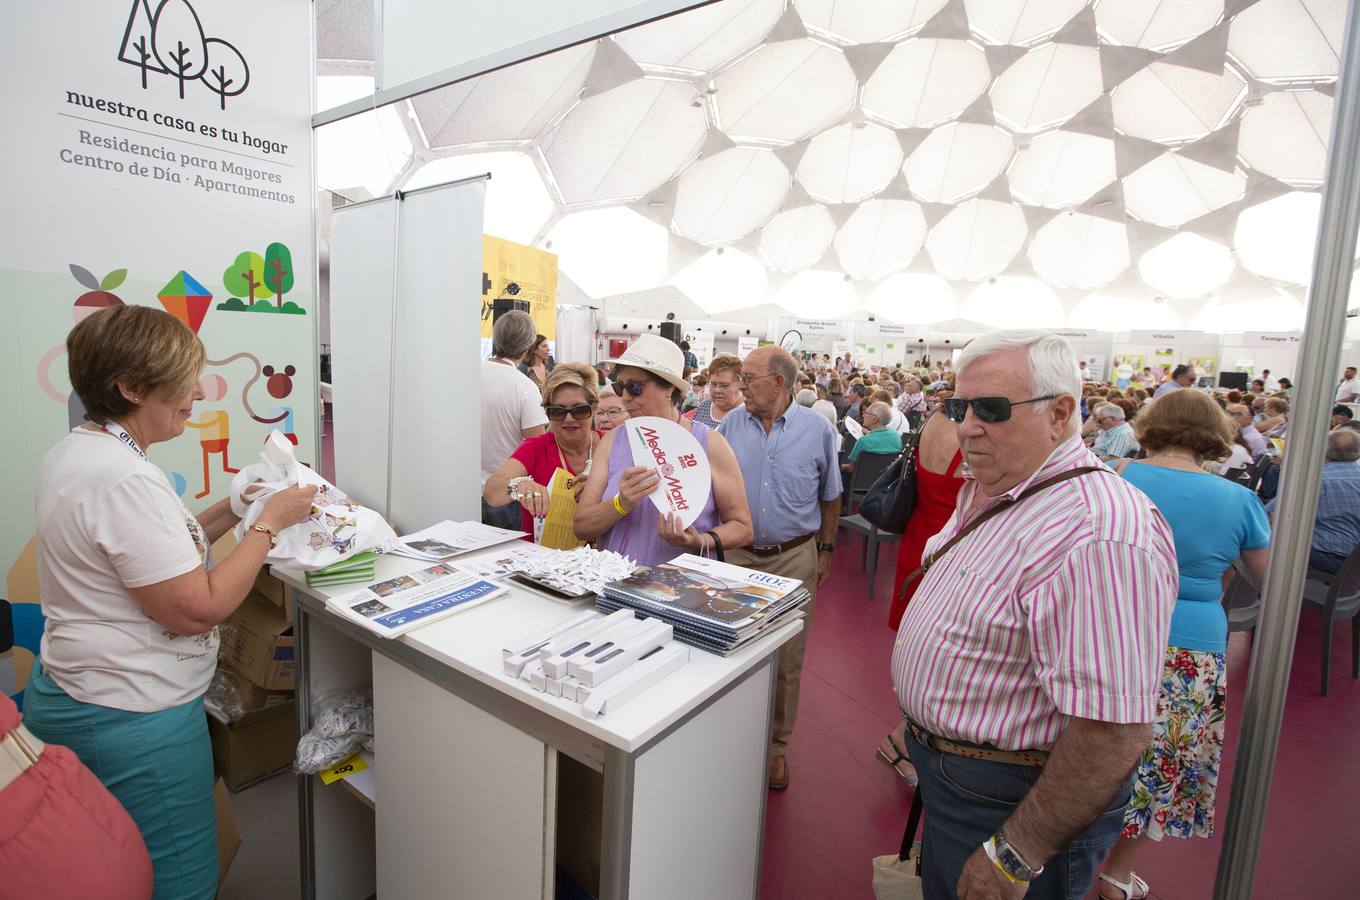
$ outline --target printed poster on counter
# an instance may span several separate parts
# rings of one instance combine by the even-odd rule
[[[197,333],[207,350],[201,392],[183,435],[150,448],[149,455],[192,514],[223,498],[237,469],[256,457],[267,434],[277,427],[304,462],[317,463],[317,371],[311,110],[314,73],[310,50],[314,4],[298,0],[44,0],[9,4],[0,37],[5,76],[0,83],[0,299],[7,351],[3,356],[3,405],[11,432],[0,457],[6,476],[0,489],[0,566],[16,625],[16,648],[0,655],[0,692],[15,694],[25,683],[41,629],[33,548],[35,487],[41,458],[86,413],[68,381],[65,338],[75,323],[102,308],[133,303],[167,311]]]
[[[649,497],[660,513],[675,513],[686,528],[693,524],[706,504],[711,490],[711,467],[706,455],[689,430],[675,422],[657,417],[641,417],[627,420],[625,426],[634,465],[657,469],[660,476],[658,486]]]

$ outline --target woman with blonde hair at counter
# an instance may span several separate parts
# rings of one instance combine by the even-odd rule
[[[204,346],[188,327],[169,313],[146,306],[120,305],[98,311],[77,324],[66,339],[70,380],[91,421],[70,431],[43,457],[36,492],[38,573],[46,626],[25,696],[25,726],[42,742],[69,747],[132,816],[150,853],[156,898],[212,898],[218,881],[213,769],[203,701],[218,660],[218,624],[232,614],[246,597],[279,531],[308,519],[316,487],[290,488],[270,496],[258,521],[220,563],[213,567],[209,545],[239,522],[225,499],[195,517],[183,506],[164,473],[147,459],[148,448],[181,435],[202,392],[199,383],[205,362]]]

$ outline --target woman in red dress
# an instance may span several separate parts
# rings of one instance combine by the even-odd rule
[[[945,416],[932,414],[927,420],[920,436],[916,461],[917,502],[899,545],[889,625],[896,632],[908,603],[920,582],[919,578],[902,591],[903,582],[920,564],[926,542],[942,529],[954,512],[956,497],[964,479],[959,473],[962,457],[954,425]],[[916,784],[916,774],[903,749],[905,723],[883,738],[876,755],[910,785]]]

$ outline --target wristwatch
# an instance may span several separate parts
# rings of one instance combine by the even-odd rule
[[[833,552],[835,548],[835,544],[831,542],[819,542],[816,543],[816,548],[819,553],[824,552],[829,553]]]
[[[1013,882],[1031,882],[1044,872],[1043,865],[1036,869],[1031,868],[1006,840],[1002,829],[998,830],[983,846],[988,858]]]

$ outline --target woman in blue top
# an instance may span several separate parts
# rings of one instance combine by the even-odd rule
[[[1169,635],[1153,739],[1134,771],[1134,793],[1126,814],[1124,835],[1107,860],[1099,884],[1101,896],[1113,900],[1135,900],[1148,896],[1148,884],[1130,869],[1144,838],[1212,836],[1216,789],[1225,725],[1227,619],[1220,602],[1225,574],[1239,560],[1246,577],[1258,587],[1263,583],[1270,535],[1264,508],[1250,489],[1204,471],[1203,463],[1229,456],[1235,425],[1212,399],[1197,391],[1182,390],[1169,393],[1149,404],[1134,421],[1137,440],[1148,453],[1148,459],[1124,463],[1122,474],[1152,499],[1173,530],[1179,566],[1179,590]]]

